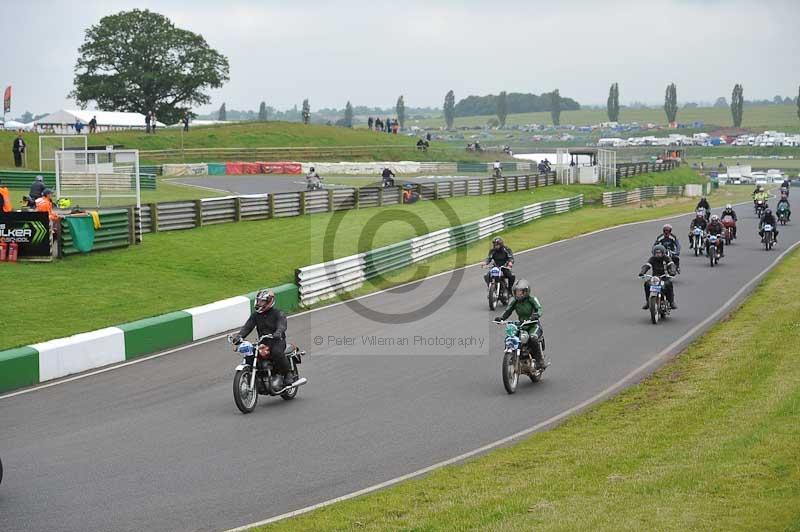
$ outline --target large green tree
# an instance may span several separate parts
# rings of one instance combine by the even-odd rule
[[[396,112],[399,125],[400,129],[404,129],[405,119],[406,119],[404,99],[403,95],[400,95],[397,101],[396,106]]]
[[[449,90],[445,97],[443,109],[447,129],[449,130],[453,128],[454,121],[455,115],[455,96],[453,90]]]
[[[93,100],[101,109],[144,113],[153,110],[161,121],[168,123],[177,122],[191,107],[210,103],[208,89],[219,88],[229,79],[229,66],[227,58],[210,47],[202,36],[176,27],[166,16],[146,10],[135,9],[103,17],[99,22],[86,30],[84,42],[79,49],[79,56],[75,67],[74,90],[69,94],[83,107]]]
[[[259,106],[258,119],[260,121],[267,121],[268,117],[267,110],[266,102],[262,101]]]
[[[310,104],[307,98],[303,100],[302,107],[302,120],[303,124],[309,124],[310,120]]]
[[[736,84],[733,89],[730,107],[732,115],[733,126],[737,128],[741,127],[743,112],[743,88],[741,84]]]
[[[501,128],[505,127],[507,115],[508,115],[507,96],[506,90],[499,93],[497,100],[497,108],[496,112],[499,123],[499,125]]]
[[[673,82],[667,86],[665,93],[665,98],[664,109],[669,123],[675,122],[678,110],[676,86]]]
[[[618,83],[613,83],[610,88],[607,103],[607,113],[609,121],[613,122],[617,122],[619,118],[619,96]]]
[[[353,108],[349,100],[345,106],[343,125],[346,127],[352,127],[353,123]]]
[[[550,110],[552,122],[556,126],[560,125],[561,102],[561,98],[559,89],[555,89],[550,96]]]

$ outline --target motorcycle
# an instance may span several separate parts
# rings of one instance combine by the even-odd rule
[[[502,172],[501,168],[497,167],[493,169],[493,177],[498,179],[502,178]]]
[[[545,369],[537,364],[530,351],[529,341],[535,341],[540,352],[545,352],[545,340],[542,333],[535,339],[531,339],[529,332],[523,329],[533,324],[538,324],[538,316],[530,320],[518,321],[509,321],[495,320],[494,323],[505,325],[505,344],[501,372],[504,386],[508,394],[512,394],[516,391],[520,375],[526,375],[534,382],[539,382]]]
[[[642,276],[648,285],[649,289],[648,307],[650,314],[652,323],[657,324],[659,320],[669,317],[671,310],[669,302],[664,292],[667,279],[672,277],[668,275],[656,276],[646,274]]]
[[[726,245],[730,245],[733,239],[733,233],[736,223],[732,216],[726,215],[728,216],[723,217],[722,222],[724,229],[724,239]]]
[[[706,254],[709,258],[711,267],[713,267],[719,263],[720,255],[720,244],[719,246],[720,239],[717,235],[709,234],[706,240]]]
[[[774,244],[774,227],[770,224],[765,224],[762,228],[763,233],[762,238],[762,242],[764,245],[766,250],[771,250]]]
[[[702,228],[698,227],[693,227],[691,235],[691,246],[694,250],[695,256],[699,256],[702,250],[702,244],[704,236],[704,232]]]
[[[227,335],[228,342],[234,346],[234,351],[242,357],[242,362],[236,367],[233,384],[233,393],[236,406],[244,414],[250,413],[255,409],[259,395],[278,396],[287,401],[295,398],[298,392],[298,388],[308,382],[306,378],[300,378],[288,386],[284,386],[281,374],[275,375],[273,363],[268,349],[260,343],[266,339],[271,339],[272,335],[262,335],[255,344],[243,340],[234,345],[233,335]],[[298,376],[298,367],[306,353],[291,343],[286,353],[287,360],[290,366],[290,371],[294,376]]]
[[[489,273],[490,279],[488,290],[488,300],[490,310],[495,310],[498,301],[504,305],[508,304],[509,297],[510,293],[508,285],[508,281],[504,274],[503,270],[510,270],[507,266],[498,267],[493,265],[491,268]]]
[[[385,188],[390,188],[395,186],[395,180],[391,177],[383,177],[382,180],[382,187]]]
[[[777,211],[777,216],[778,222],[782,225],[786,225],[786,224],[788,220],[788,211],[785,209],[781,209]]]
[[[313,176],[315,177],[307,178],[307,191],[322,190],[322,186],[321,182],[322,178],[318,176]]]
[[[761,218],[763,214],[767,207],[767,205],[766,201],[762,199],[757,199],[759,200],[755,200],[755,212],[758,218]]]

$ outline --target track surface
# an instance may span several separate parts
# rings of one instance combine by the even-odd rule
[[[170,182],[212,189],[233,194],[255,194],[302,191],[307,189],[304,175],[237,175],[233,176],[214,176],[169,178]],[[401,176],[397,178],[398,184],[402,182],[428,183],[438,180],[446,181],[453,179],[476,179],[489,176],[431,176],[409,177]],[[326,188],[330,188],[329,182],[336,183],[337,177],[330,177],[323,180],[323,184]],[[376,177],[373,182],[376,187],[380,182],[380,177]],[[364,186],[369,182],[365,179]]]
[[[103,374],[0,400],[0,451],[6,470],[0,493],[2,531],[45,530],[73,531],[214,530],[242,525],[352,492],[469,451],[545,420],[597,394],[654,356],[718,308],[800,236],[792,225],[782,228],[779,246],[769,253],[759,247],[751,208],[740,206],[739,238],[718,267],[711,269],[706,260],[685,255],[676,287],[678,309],[668,321],[653,327],[641,307],[644,292],[636,274],[663,221],[628,226],[561,243],[517,256],[516,273],[529,279],[543,304],[548,353],[554,363],[539,385],[524,380],[515,396],[505,394],[500,376],[501,331],[488,322],[494,314],[486,308],[480,269],[469,268],[446,306],[409,324],[386,325],[365,319],[345,304],[289,319],[290,338],[312,352],[301,368],[310,381],[292,402],[262,397],[254,414],[240,415],[231,398],[232,373],[238,360],[221,339]],[[442,290],[452,273],[360,300],[364,305],[386,312],[414,312]],[[413,346],[413,336],[473,337],[484,344],[465,349]],[[409,339],[412,346],[370,347],[362,345],[361,335]],[[355,336],[353,346],[334,346],[327,338]],[[684,242],[688,216],[676,218],[675,225]],[[324,338],[321,347],[313,346],[316,334]]]

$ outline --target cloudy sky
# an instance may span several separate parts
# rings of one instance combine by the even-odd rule
[[[440,106],[446,91],[453,88],[457,98],[500,91],[541,93],[559,87],[561,94],[589,104],[604,103],[610,82],[619,82],[622,103],[633,101],[662,102],[665,84],[675,81],[680,101],[712,100],[721,95],[728,97],[735,82],[743,83],[747,99],[797,95],[800,78],[800,0],[637,0],[485,1],[415,0],[295,1],[192,0],[132,1],[118,0],[31,0],[3,3],[5,18],[0,66],[0,85],[14,85],[13,117],[26,110],[41,113],[75,105],[65,96],[72,90],[73,69],[85,29],[105,15],[135,7],[155,10],[171,18],[178,26],[202,34],[210,44],[230,59],[231,79],[222,89],[212,92],[213,102],[202,113],[226,101],[228,109],[256,109],[260,100],[283,110],[309,97],[314,108],[344,106],[345,101],[372,106],[392,106],[400,93],[411,106]]]

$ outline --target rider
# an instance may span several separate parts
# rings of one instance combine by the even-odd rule
[[[530,285],[527,280],[521,279],[513,286],[514,298],[505,311],[503,315],[495,318],[496,322],[506,320],[515,310],[519,321],[530,320],[536,320],[532,324],[525,326],[523,329],[529,332],[531,340],[535,338],[540,338],[543,333],[539,320],[543,312],[543,307],[535,296],[532,295]],[[529,339],[529,347],[533,348],[531,353],[537,366],[543,369],[549,366],[549,363],[545,361],[538,342],[531,342]]]
[[[495,266],[500,267],[503,275],[506,279],[508,288],[514,286],[515,278],[512,272],[513,263],[514,259],[512,250],[505,246],[502,238],[497,237],[492,240],[492,247],[489,251],[485,264],[487,266],[493,263]],[[489,272],[484,277],[487,287],[491,281]]]
[[[493,164],[493,173],[494,177],[501,177],[502,171],[502,166],[499,160],[496,160]]]
[[[763,189],[763,187],[759,185],[758,190],[753,196],[754,200],[754,204],[759,201],[767,202],[769,198],[769,194]]]
[[[766,223],[772,225],[773,229],[773,240],[777,242],[778,231],[776,218],[769,207],[767,207],[764,212],[764,213],[759,222],[759,235],[763,238],[764,234],[763,227]]]
[[[276,296],[270,289],[260,289],[256,295],[254,310],[239,332],[233,338],[233,343],[238,345],[255,327],[259,336],[271,334],[273,338],[261,340],[260,344],[268,347],[277,375],[283,375],[283,386],[289,386],[296,380],[296,376],[290,371],[291,367],[285,355],[286,347],[286,341],[287,319],[285,314],[274,306]]]
[[[776,212],[786,211],[787,220],[790,220],[791,212],[790,206],[787,195],[782,195],[778,203],[776,208]]]
[[[723,219],[727,216],[729,216],[733,219],[734,223],[732,228],[733,238],[735,239],[737,230],[736,223],[738,219],[737,215],[731,204],[727,204],[725,208],[721,214],[721,219]]]
[[[658,236],[653,245],[661,245],[671,252],[672,259],[676,267],[677,273],[680,273],[680,244],[678,238],[673,233],[673,228],[671,224],[665,224],[662,229],[662,234]]]
[[[785,195],[788,196],[790,187],[790,182],[788,178],[785,178],[780,187],[783,190],[785,190]]]
[[[309,171],[306,176],[308,186],[319,186],[321,178],[317,172],[316,172],[314,167],[310,167]]]
[[[642,277],[648,270],[652,269],[652,275],[659,277],[666,275],[675,275],[674,264],[667,255],[664,246],[660,245],[656,245],[653,249],[652,255],[645,264],[642,265],[639,276]],[[674,291],[672,283],[669,279],[664,279],[664,290],[671,309],[678,309],[674,297]],[[641,308],[646,311],[649,307],[649,286],[646,281],[644,284],[645,300],[645,305]]]
[[[394,179],[395,175],[390,168],[387,167],[382,170],[382,181],[384,185],[394,186]]]
[[[706,220],[708,220],[710,216],[710,206],[708,201],[706,197],[704,195],[699,201],[696,207],[696,211],[702,208],[705,210],[705,216]]]
[[[719,247],[720,253],[720,257],[724,257],[724,239],[722,238],[724,230],[724,227],[721,222],[718,215],[715,214],[711,216],[710,221],[707,226],[706,230],[709,235],[714,235],[718,237],[717,243]]]
[[[693,249],[693,243],[692,232],[695,227],[700,227],[704,231],[705,231],[707,224],[704,214],[698,211],[695,217],[690,224],[689,233],[690,249]]]

